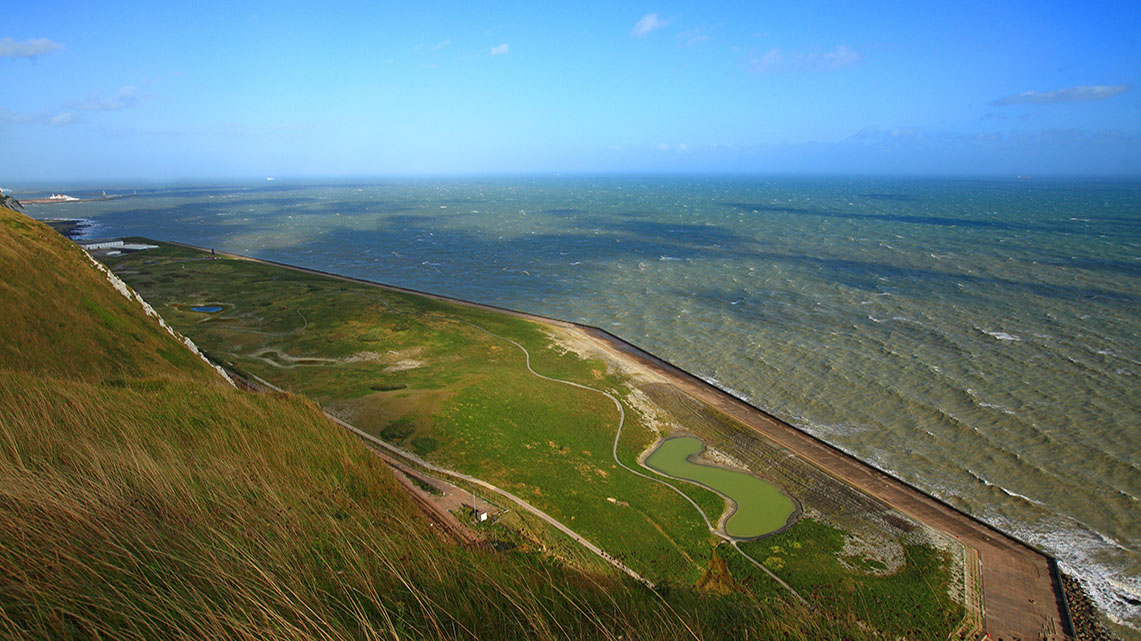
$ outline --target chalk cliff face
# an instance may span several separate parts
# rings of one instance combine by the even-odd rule
[[[13,197],[9,195],[0,193],[0,206],[19,211],[23,211],[22,205]]]

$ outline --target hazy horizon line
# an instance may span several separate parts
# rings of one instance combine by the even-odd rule
[[[648,171],[465,172],[299,174],[275,176],[256,175],[214,176],[203,175],[172,178],[136,177],[55,178],[17,180],[0,184],[5,193],[24,191],[40,191],[53,186],[91,189],[120,186],[165,186],[221,184],[225,185],[323,183],[329,181],[354,182],[361,184],[386,180],[464,180],[545,179],[574,178],[686,178],[857,179],[1011,180],[1078,180],[1141,181],[1141,173],[1032,173],[1028,174],[1002,173],[933,172],[899,173],[882,172],[726,171],[659,171]]]

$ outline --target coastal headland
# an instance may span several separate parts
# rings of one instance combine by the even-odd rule
[[[976,631],[989,633],[993,639],[1063,639],[1070,629],[1061,583],[1051,558],[895,478],[843,452],[599,328],[243,256],[215,254],[228,263],[263,266],[254,280],[284,282],[288,272],[367,287],[349,292],[360,298],[362,290],[407,296],[476,312],[475,321],[487,325],[510,317],[539,325],[541,331],[524,342],[572,352],[588,363],[588,379],[610,383],[609,390],[625,389],[621,399],[648,432],[630,446],[633,460],[669,435],[695,435],[715,450],[713,464],[728,462],[771,481],[806,505],[806,527],[816,519],[859,530],[861,520],[895,523],[900,531],[911,531],[917,524],[936,533],[964,549],[956,575],[962,594],[979,593],[976,606],[966,597],[964,622],[951,631],[969,637],[972,606],[980,619]],[[286,387],[314,396],[331,412],[387,440],[402,441],[395,426],[403,421],[412,442],[437,442],[424,453],[462,464],[463,457],[448,453],[455,436],[413,411],[406,415],[378,409],[381,402],[413,409],[409,383],[386,383],[349,394],[337,392],[316,373],[329,368],[344,384],[346,368],[367,364],[362,352],[322,354],[314,340],[298,346],[297,334],[276,350],[253,344],[253,332],[287,334],[279,324],[253,329],[265,312],[240,304],[207,318],[189,311],[188,304],[229,304],[233,293],[209,287],[201,275],[142,268],[142,257],[108,262],[129,282],[160,306],[173,324],[205,346],[209,353],[238,371],[253,370]],[[799,583],[793,558],[766,554],[793,531],[742,546],[802,592],[814,586]],[[164,263],[180,272],[220,269],[220,262],[207,262],[209,250],[166,242],[175,251],[164,261],[148,257],[151,265]],[[400,352],[395,362],[379,359],[380,372],[415,374],[427,369],[425,353]],[[477,463],[485,453],[475,448],[465,469],[518,484],[518,471]],[[282,310],[305,330],[317,323],[312,304]],[[717,519],[719,497],[696,495],[689,501]],[[454,400],[454,389],[442,394],[425,394],[436,410]],[[550,510],[571,520],[584,513],[554,500]],[[161,285],[178,276],[194,295],[177,294]],[[372,313],[393,311],[399,304],[386,298],[372,301]],[[677,572],[657,572],[637,559],[632,566],[661,580]],[[595,541],[606,536],[589,528],[586,534]],[[310,295],[329,289],[307,284]],[[686,557],[685,545],[668,536]],[[621,498],[607,497],[612,504],[629,503]],[[879,537],[861,529],[863,540]],[[501,355],[492,344],[484,354]],[[688,412],[699,419],[677,420]],[[556,451],[567,447],[549,442]],[[882,561],[869,559],[869,567]]]

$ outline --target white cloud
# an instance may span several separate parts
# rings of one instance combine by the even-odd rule
[[[45,112],[34,113],[34,114],[14,112],[0,107],[0,124],[41,124],[51,117]]]
[[[122,87],[114,96],[104,99],[94,94],[89,95],[86,99],[68,104],[73,108],[84,111],[110,111],[123,109],[131,106],[137,102],[139,97],[139,91],[136,87],[130,85]]]
[[[786,52],[776,48],[770,50],[760,57],[754,57],[748,61],[748,67],[751,72],[760,74],[799,71],[821,71],[839,69],[851,66],[861,61],[862,56],[845,45],[838,45],[834,50],[823,53]]]
[[[852,135],[850,139],[861,141],[881,143],[898,142],[902,141],[909,142],[919,141],[926,138],[919,127],[895,127],[886,129],[875,126],[868,126]]]
[[[698,29],[691,29],[693,30],[682,31],[677,34],[677,38],[687,46],[692,46],[706,42],[710,39],[709,35],[705,31]]]
[[[495,46],[490,49],[490,55],[494,56],[499,55],[504,55],[509,53],[509,46],[507,43],[503,43],[502,45]]]
[[[49,125],[54,127],[63,126],[74,123],[77,119],[76,114],[69,112],[64,112],[51,117],[48,123]]]
[[[647,36],[652,32],[666,26],[669,22],[659,17],[657,13],[648,13],[639,20],[632,29],[630,34],[632,37],[643,38]]]
[[[991,104],[1000,106],[1020,104],[1053,104],[1103,100],[1120,94],[1130,89],[1131,85],[1082,85],[1073,87],[1044,92],[1030,91],[1023,92],[995,100]]]
[[[64,49],[62,45],[47,38],[40,38],[16,41],[11,38],[2,38],[0,42],[0,58],[32,58]]]
[[[446,38],[431,48],[432,51],[437,51],[449,46],[452,42],[450,38]]]
[[[96,94],[91,94],[82,100],[72,101],[65,104],[66,111],[55,112],[44,110],[33,112],[16,112],[0,108],[0,125],[38,125],[60,127],[85,122],[84,118],[75,111],[99,112],[104,111],[114,111],[128,108],[137,103],[143,95],[136,86],[128,85],[123,87],[110,97],[104,98]]]
[[[0,108],[0,126],[5,125],[45,125],[55,127],[68,125],[80,121],[75,115],[69,112],[54,114],[47,111],[42,111],[31,113],[21,113]]]

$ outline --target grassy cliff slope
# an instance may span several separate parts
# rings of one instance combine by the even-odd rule
[[[761,609],[746,593],[721,596],[677,589],[662,597],[614,573],[591,573],[569,568],[546,555],[462,547],[436,533],[376,456],[325,418],[312,402],[297,396],[251,394],[234,388],[116,288],[82,251],[44,226],[8,209],[0,209],[0,512],[0,638],[407,638],[411,639],[586,638],[838,638],[853,625],[775,603]]]

